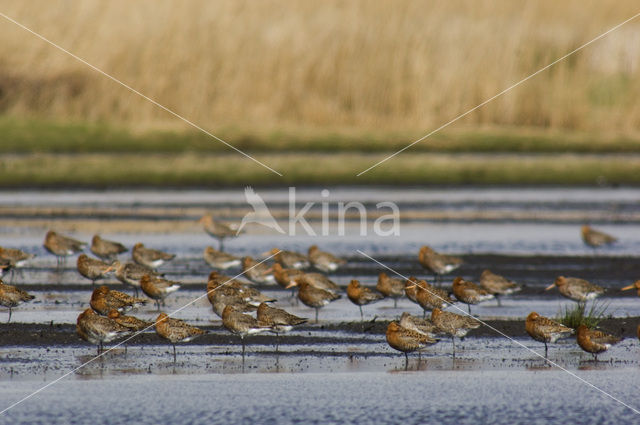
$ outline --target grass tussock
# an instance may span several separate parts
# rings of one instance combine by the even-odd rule
[[[608,302],[603,302],[593,301],[588,309],[584,303],[581,303],[566,307],[558,314],[558,321],[564,325],[573,329],[577,329],[581,325],[585,325],[591,329],[596,328],[603,319],[610,317],[607,311],[609,304]]]
[[[402,0],[389,2],[327,0],[322,2],[265,0],[260,2],[231,0],[181,2],[174,0],[109,1],[85,0],[80,7],[63,7],[57,2],[1,0],[0,7],[4,13],[207,129],[241,128],[253,131],[297,125],[307,128],[355,128],[359,133],[420,134],[435,128],[637,13],[636,0],[618,0],[613,7],[605,7],[597,0],[542,0],[524,4],[507,0],[488,2],[449,1],[443,2]],[[459,124],[474,128],[482,126],[523,126],[550,129],[635,135],[640,129],[640,57],[640,26],[632,22],[464,118]],[[122,123],[133,128],[186,127],[170,115],[7,21],[0,28],[0,114],[16,117],[46,117],[50,119]],[[329,138],[328,145],[342,142],[340,138]]]

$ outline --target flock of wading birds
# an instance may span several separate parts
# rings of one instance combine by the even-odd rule
[[[276,300],[261,293],[247,282],[226,276],[219,271],[242,266],[243,275],[253,282],[278,284],[285,288],[297,289],[297,297],[305,305],[315,309],[316,324],[320,308],[341,297],[341,288],[325,275],[346,264],[344,260],[311,245],[306,256],[296,252],[274,249],[268,253],[276,261],[272,266],[248,257],[240,258],[223,251],[223,239],[237,236],[232,227],[205,215],[200,221],[207,233],[219,240],[219,251],[209,246],[204,251],[204,260],[215,270],[210,273],[206,287],[208,299],[227,330],[241,337],[243,361],[246,336],[268,331],[276,334],[276,350],[278,335],[308,321],[271,305]],[[77,257],[77,269],[80,274],[94,283],[112,272],[124,284],[135,289],[135,297],[103,286],[94,289],[90,301],[90,307],[78,315],[76,329],[79,337],[98,346],[98,353],[102,352],[103,344],[127,337],[154,327],[158,335],[172,344],[175,363],[177,343],[190,341],[207,332],[161,312],[153,323],[123,314],[146,303],[148,298],[138,298],[138,289],[156,303],[159,311],[166,297],[180,288],[180,283],[163,278],[156,269],[176,256],[137,243],[131,250],[133,262],[120,262],[116,257],[129,250],[120,243],[107,240],[95,234],[89,250],[101,260],[82,254]],[[450,335],[455,356],[455,337],[461,338],[481,324],[471,313],[471,305],[494,299],[519,291],[521,286],[486,269],[479,278],[479,285],[456,276],[449,291],[413,277],[406,279],[393,278],[381,272],[375,289],[363,286],[354,278],[346,288],[347,298],[359,308],[363,320],[362,306],[391,297],[397,307],[397,300],[405,295],[423,309],[422,317],[413,316],[406,312],[388,325],[385,338],[390,347],[405,354],[405,366],[408,362],[408,353],[420,350],[439,341],[439,336]],[[597,354],[605,351],[621,338],[581,325],[575,330],[531,311],[525,322],[526,331],[533,339],[544,343],[546,358],[549,343],[576,333],[578,345],[597,359]],[[561,295],[584,304],[604,293],[604,289],[583,279],[559,276],[546,290],[557,287]],[[442,276],[452,272],[463,264],[462,259],[438,253],[424,245],[418,255],[419,263],[440,281]],[[59,267],[68,257],[82,252],[87,244],[49,230],[43,242],[46,250],[57,257]],[[9,322],[12,308],[35,297],[22,290],[0,280],[0,304],[9,308]],[[0,272],[21,267],[34,256],[18,249],[0,248]],[[593,248],[616,242],[616,238],[584,225],[581,230],[583,241]],[[467,304],[469,315],[462,315],[442,310],[457,301]],[[640,289],[640,280],[622,289]],[[427,309],[431,311],[430,318],[426,318]],[[317,272],[304,271],[313,267]]]

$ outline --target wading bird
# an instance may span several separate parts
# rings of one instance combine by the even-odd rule
[[[394,349],[405,354],[405,370],[408,370],[408,353],[422,349],[431,344],[435,344],[438,340],[411,329],[408,329],[393,321],[387,326],[386,339],[389,346]]]
[[[9,309],[9,314],[8,318],[7,323],[9,323],[11,318],[13,308],[25,302],[33,300],[35,296],[29,294],[25,291],[14,286],[6,284],[0,278],[0,305]]]
[[[424,246],[420,249],[418,258],[421,265],[426,269],[434,273],[437,278],[439,283],[442,276],[451,272],[459,268],[463,264],[463,260],[460,258],[446,255],[438,253],[428,246]]]
[[[621,341],[623,339],[613,335],[605,333],[601,331],[589,329],[586,325],[580,325],[577,330],[577,341],[579,346],[585,351],[592,354],[596,363],[598,360],[597,355],[609,349],[613,345]]]
[[[545,358],[547,358],[548,350],[548,343],[554,343],[559,339],[573,334],[574,330],[546,317],[542,316],[535,312],[531,312],[527,317],[525,323],[525,331],[535,340],[544,343],[545,349]]]
[[[156,319],[155,324],[156,333],[162,338],[170,342],[173,347],[173,353],[174,365],[176,362],[176,343],[189,342],[202,335],[206,334],[207,332],[197,327],[190,325],[179,319],[170,318],[166,313],[160,313]]]
[[[93,236],[92,241],[90,248],[91,252],[98,257],[105,261],[112,262],[116,260],[118,255],[122,253],[129,251],[124,245],[118,242],[108,240],[101,238],[101,236],[97,234]]]

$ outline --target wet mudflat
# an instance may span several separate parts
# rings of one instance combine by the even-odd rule
[[[0,423],[90,423],[109,415],[109,423],[165,423],[169,421],[196,423],[229,422],[354,422],[530,423],[546,422],[617,423],[635,421],[636,413],[535,355],[544,353],[543,345],[530,339],[524,331],[524,317],[532,310],[552,318],[572,302],[545,288],[558,275],[584,277],[606,288],[607,318],[601,327],[626,339],[594,362],[570,338],[550,346],[550,360],[638,409],[631,396],[640,377],[640,348],[634,331],[640,320],[640,301],[633,291],[622,293],[618,289],[639,278],[640,231],[637,218],[640,191],[578,190],[527,192],[493,190],[458,192],[380,191],[398,201],[404,214],[399,237],[360,237],[357,221],[348,225],[346,236],[275,236],[258,226],[226,246],[232,253],[257,256],[273,247],[305,251],[312,242],[349,260],[348,265],[331,276],[342,287],[353,277],[372,287],[383,268],[356,252],[362,250],[402,275],[432,278],[416,261],[417,250],[422,243],[462,256],[466,262],[457,274],[474,281],[486,267],[525,285],[520,293],[504,299],[501,308],[492,301],[472,307],[472,313],[487,323],[456,344],[456,358],[452,358],[451,341],[446,338],[418,354],[411,355],[406,373],[403,356],[385,344],[385,325],[405,311],[421,315],[420,307],[403,298],[395,309],[390,299],[364,307],[365,323],[360,323],[359,310],[344,297],[321,310],[319,324],[310,323],[280,337],[277,351],[274,334],[249,337],[246,359],[243,364],[239,339],[226,332],[204,296],[209,268],[201,257],[203,248],[216,243],[194,223],[202,212],[216,209],[239,221],[244,213],[242,195],[213,192],[142,193],[135,196],[110,192],[59,194],[40,191],[29,197],[0,194],[0,245],[20,248],[38,255],[13,281],[35,295],[37,299],[14,310],[11,324],[0,324],[0,390],[7,406],[67,373],[68,377],[0,416]],[[75,257],[60,270],[40,245],[47,227],[58,228],[86,242],[95,232],[130,245],[139,242],[177,254],[177,259],[161,268],[168,278],[183,282],[183,288],[167,299],[167,313],[188,304],[177,316],[210,332],[201,338],[178,347],[177,363],[173,363],[171,347],[149,330],[118,347],[95,360],[96,349],[75,336],[75,319],[88,304],[92,286],[75,271]],[[582,245],[578,226],[586,220],[621,238],[616,246],[595,252]],[[290,292],[276,286],[256,285],[258,289],[279,300],[277,305],[297,315],[313,318],[313,310],[290,299]],[[352,195],[371,202],[383,201],[373,193],[336,189],[331,194],[346,200]],[[151,321],[158,315],[154,306],[146,306],[133,314]],[[285,208],[283,195],[274,191],[267,198]],[[111,277],[103,282],[115,289],[131,292]],[[315,229],[321,228],[320,216],[309,220]],[[495,218],[507,214],[512,218],[502,223]],[[311,189],[300,200],[314,199]],[[442,281],[447,287],[453,275]]]

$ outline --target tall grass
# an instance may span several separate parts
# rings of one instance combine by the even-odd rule
[[[579,303],[567,306],[558,314],[558,321],[564,325],[573,329],[577,329],[580,325],[584,325],[591,329],[596,328],[602,320],[611,316],[608,312],[609,302],[599,302],[595,299],[587,310],[586,303]]]
[[[489,2],[449,1],[308,1],[174,0],[97,0],[71,1],[1,0],[1,11],[177,112],[210,129],[225,128],[277,129],[289,126],[418,132],[431,130],[636,13],[637,1],[547,0],[526,3],[503,0]],[[526,126],[587,131],[635,133],[640,129],[640,23],[634,21],[465,118],[460,124],[468,126]],[[41,117],[70,120],[113,121],[137,128],[184,127],[171,116],[5,20],[0,28],[0,113],[16,117]]]

